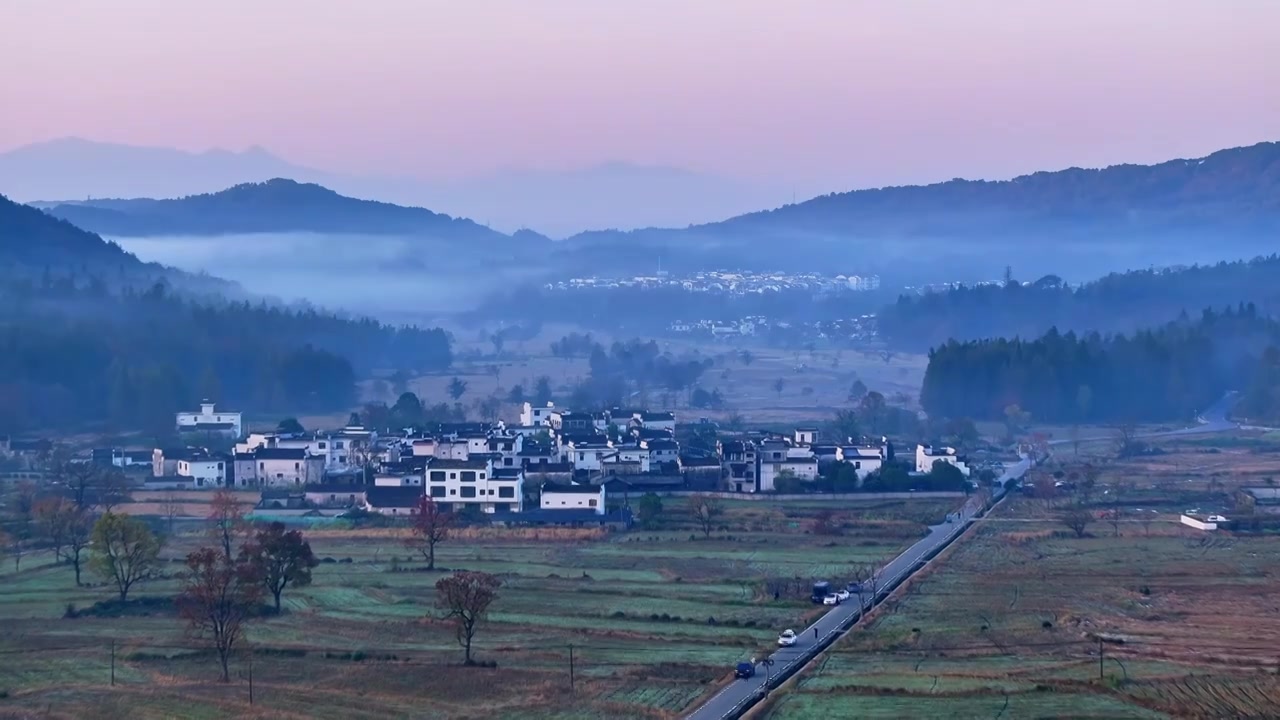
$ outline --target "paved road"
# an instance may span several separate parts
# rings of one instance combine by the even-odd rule
[[[717,720],[734,716],[758,700],[776,677],[805,663],[844,632],[861,615],[856,595],[849,601],[834,607],[813,624],[799,632],[799,640],[795,646],[779,649],[768,658],[772,665],[764,661],[757,661],[757,673],[753,678],[735,681],[687,716],[691,720]],[[975,497],[955,514],[952,521],[930,527],[928,534],[878,571],[876,577],[876,598],[863,598],[869,608],[883,599],[900,581],[914,572],[924,559],[953,540],[962,532],[968,521],[982,509]],[[1004,470],[995,500],[1003,495],[1006,481],[1022,477],[1031,466],[1030,460],[1026,458]],[[850,578],[829,578],[834,588],[845,584]]]

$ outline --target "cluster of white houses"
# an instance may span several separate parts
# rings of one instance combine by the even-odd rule
[[[150,463],[149,488],[256,488],[282,506],[353,507],[388,514],[411,514],[425,496],[449,509],[487,513],[572,511],[604,514],[610,494],[690,489],[753,493],[774,491],[783,475],[812,482],[828,464],[842,462],[854,467],[859,483],[893,457],[893,446],[883,438],[876,444],[823,444],[816,428],[799,428],[790,435],[755,434],[717,442],[714,452],[685,455],[676,439],[673,413],[623,409],[575,413],[553,406],[524,404],[518,426],[501,422],[437,424],[427,432],[380,433],[354,424],[334,431],[297,433],[243,432],[240,413],[219,412],[208,402],[198,412],[178,414],[178,429],[206,437],[213,432],[235,443],[231,452],[213,452],[194,446],[138,452],[114,450],[95,451],[95,460],[126,468]],[[950,448],[936,448],[917,446],[915,470],[927,473],[937,461],[952,463],[968,476],[965,459]]]

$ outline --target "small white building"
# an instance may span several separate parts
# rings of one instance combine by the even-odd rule
[[[918,443],[916,451],[915,471],[919,473],[927,473],[931,472],[935,463],[940,461],[949,463],[959,469],[966,478],[970,475],[970,469],[963,457],[958,455],[956,449],[949,447],[936,448]]]
[[[859,482],[864,481],[870,474],[879,470],[884,463],[884,449],[880,447],[855,446],[842,448],[843,460],[853,467]]]
[[[570,441],[563,447],[562,454],[565,460],[573,465],[576,470],[598,471],[602,469],[604,458],[615,452],[612,442],[582,442]]]
[[[397,474],[378,472],[374,477],[374,485],[380,487],[421,487],[423,484],[423,475],[420,473],[403,473]]]
[[[639,413],[638,419],[641,427],[648,430],[664,431],[674,433],[676,428],[676,419],[674,413],[670,412],[646,412]]]
[[[193,479],[196,488],[217,487],[225,487],[230,463],[223,456],[199,454],[177,460],[176,475]]]
[[[569,485],[550,483],[545,483],[542,487],[540,498],[540,509],[545,510],[590,510],[600,515],[606,514],[606,490],[604,485],[595,486],[589,485]]]
[[[1220,524],[1228,522],[1227,518],[1218,514],[1203,514],[1196,512],[1183,513],[1180,517],[1180,522],[1185,525],[1204,531],[1212,531],[1217,530]]]
[[[176,430],[180,433],[209,433],[238,439],[243,435],[242,414],[238,412],[220,412],[215,410],[215,403],[206,400],[202,402],[199,412],[180,412],[176,414]]]
[[[554,402],[547,402],[545,407],[537,406],[525,401],[522,407],[520,418],[520,426],[538,426],[555,427],[559,425],[559,416],[562,411],[556,409]]]

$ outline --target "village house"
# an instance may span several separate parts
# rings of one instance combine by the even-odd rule
[[[951,464],[961,471],[966,478],[970,475],[970,469],[964,457],[957,454],[956,449],[949,447],[935,448],[929,445],[918,444],[916,450],[915,472],[926,473],[931,472],[935,463],[944,462]]]
[[[176,476],[192,478],[195,488],[214,488],[227,486],[231,463],[230,457],[219,454],[209,454],[202,451],[188,454],[184,457],[178,459],[176,466]]]
[[[574,476],[574,467],[571,463],[563,462],[551,462],[547,463],[526,464],[524,469],[527,481],[534,484],[540,484],[548,481],[557,482],[570,482]]]
[[[548,402],[542,408],[526,401],[522,406],[520,417],[520,426],[560,427],[561,422],[561,415],[553,402]]]
[[[545,510],[578,510],[589,509],[602,516],[605,512],[606,506],[606,490],[604,484],[599,486],[546,483],[542,486],[540,498],[540,509]]]
[[[308,454],[305,448],[260,447],[248,453],[237,453],[234,458],[235,484],[242,487],[292,487],[322,482],[325,476],[324,457]]]
[[[718,442],[718,453],[721,459],[722,473],[730,490],[734,492],[759,492],[758,475],[758,451],[756,445],[749,439]]]
[[[413,515],[424,496],[423,487],[383,486],[365,487],[364,499],[360,507],[369,512],[376,512],[386,515]]]
[[[649,461],[651,468],[660,468],[669,464],[674,465],[678,463],[679,455],[679,442],[669,439],[660,439],[656,440],[640,440],[640,447],[646,449],[650,455]]]
[[[303,489],[305,501],[309,506],[329,508],[343,507],[350,508],[364,505],[368,486],[340,483],[307,484]],[[421,493],[420,486],[417,492]]]
[[[428,495],[449,509],[459,510],[468,505],[477,506],[483,512],[519,512],[523,505],[523,479],[519,473],[511,477],[496,477],[490,460],[460,460],[437,459],[428,464],[426,474]]]
[[[870,474],[879,471],[885,460],[885,447],[854,446],[842,448],[843,460],[853,467],[860,485]]]
[[[601,436],[603,441],[597,440],[587,441],[569,440],[562,449],[562,458],[571,463],[576,470],[595,471],[601,471],[604,457],[614,453],[613,443]]]
[[[180,412],[176,414],[175,423],[178,434],[197,433],[223,436],[237,439],[243,436],[242,414],[238,412],[220,412],[215,410],[215,403],[206,400],[201,403],[199,412]]]

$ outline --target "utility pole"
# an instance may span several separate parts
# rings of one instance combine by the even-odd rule
[[[1104,679],[1104,646],[1102,637],[1100,635],[1098,638],[1099,664],[1099,677],[1100,681]]]
[[[248,660],[248,679],[249,703],[252,707],[254,703],[253,678],[252,649],[250,649]]]
[[[111,642],[110,651],[111,656],[110,667],[110,685],[115,686],[115,642],[113,638]]]
[[[571,693],[573,693],[575,689],[575,676],[574,649],[573,644],[569,644],[568,648],[569,650],[569,663],[570,685]]]

